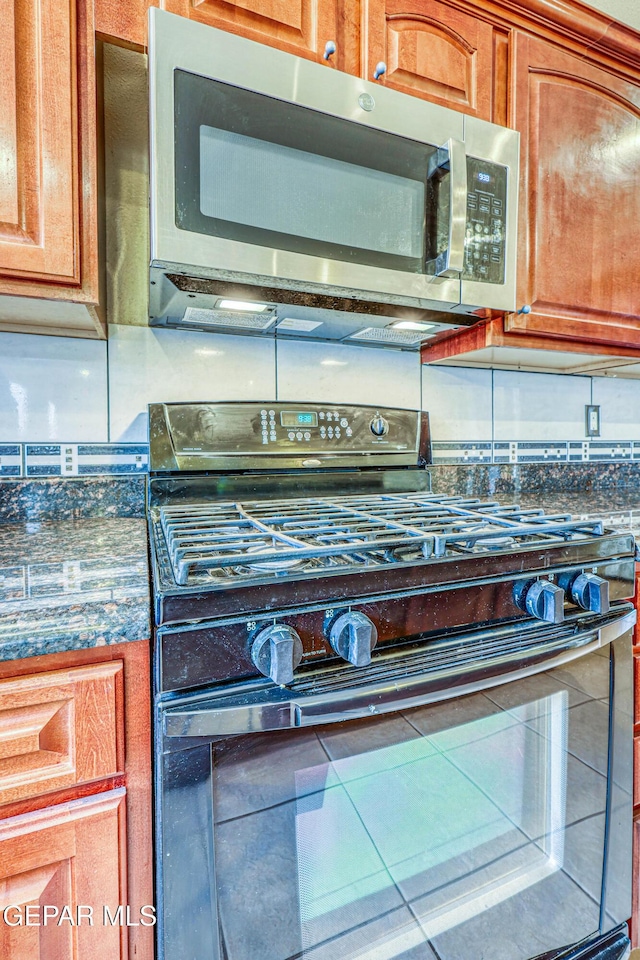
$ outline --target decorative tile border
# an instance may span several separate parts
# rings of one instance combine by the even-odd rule
[[[26,444],[0,444],[0,478],[41,477],[69,477],[102,475],[147,474],[149,462],[149,449],[147,444],[30,443]],[[640,441],[619,441],[586,440],[582,441],[480,441],[432,441],[433,464],[521,464],[532,463],[605,462],[609,463],[640,461]]]
[[[22,476],[23,470],[23,453],[21,444],[0,444],[0,477],[18,477]]]
[[[432,442],[433,464],[453,464],[476,463],[510,464],[588,462],[592,463],[603,462],[610,463],[640,461],[640,441],[619,441],[585,440],[583,441],[508,441],[475,443],[467,442]]]
[[[445,442],[432,442],[432,453],[433,463],[492,463],[492,442],[465,443]]]
[[[114,475],[144,473],[148,472],[149,450],[147,444],[24,444],[24,477],[65,476],[72,477],[102,474]]]

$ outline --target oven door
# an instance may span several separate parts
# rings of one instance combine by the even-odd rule
[[[630,914],[632,787],[632,733],[631,630],[634,612],[581,629],[575,625],[545,629],[537,647],[509,654],[503,629],[491,654],[492,634],[482,635],[482,666],[468,665],[465,677],[446,664],[446,648],[434,643],[408,657],[401,677],[397,658],[378,656],[370,683],[354,667],[300,681],[289,691],[261,681],[218,694],[175,698],[159,707],[157,791],[158,842],[159,954],[165,960],[301,960],[516,960],[561,955],[582,943],[578,956],[601,956],[592,941],[623,923]],[[624,932],[616,931],[606,957],[621,958],[629,945]]]

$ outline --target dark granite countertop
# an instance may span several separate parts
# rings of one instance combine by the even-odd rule
[[[41,522],[0,523],[0,660],[9,660],[51,653],[150,638],[150,596],[146,522],[140,518],[113,517]]]

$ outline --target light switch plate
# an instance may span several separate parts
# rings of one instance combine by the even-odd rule
[[[588,437],[600,437],[600,405],[585,405],[585,435]]]

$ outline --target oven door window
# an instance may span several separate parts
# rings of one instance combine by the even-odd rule
[[[188,231],[314,256],[417,273],[425,273],[426,239],[427,170],[434,147],[182,71],[175,71],[176,225]]]
[[[233,960],[460,960],[529,958],[583,939],[598,930],[603,872],[609,721],[609,659],[606,651],[557,670],[456,700],[386,716],[287,733],[253,734],[213,746],[214,847],[221,956]]]

